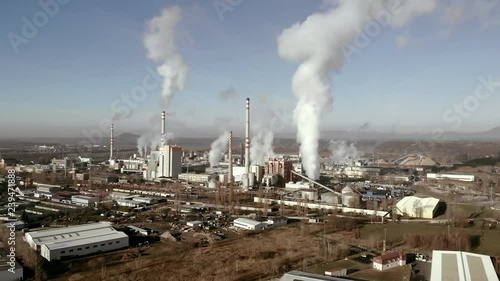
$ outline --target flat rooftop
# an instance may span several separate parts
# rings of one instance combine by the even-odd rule
[[[474,281],[478,280],[487,281],[498,281],[498,279],[490,257],[485,255],[481,255],[467,252],[453,251],[433,251],[431,275],[430,281]]]

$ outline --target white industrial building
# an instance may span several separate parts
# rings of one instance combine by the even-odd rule
[[[457,251],[433,251],[432,260],[432,264],[430,281],[443,281],[447,280],[460,281],[474,281],[478,280],[485,281],[499,281],[492,262],[489,256]]]
[[[238,218],[233,221],[233,225],[236,227],[241,228],[248,230],[257,231],[264,230],[268,225],[265,223],[256,221],[251,219],[243,218]]]
[[[153,151],[149,157],[148,161],[147,168],[144,172],[143,177],[147,180],[152,180],[164,178],[173,178],[177,179],[179,174],[181,174],[182,170],[182,165],[181,161],[182,155],[182,149],[179,147],[168,145],[162,145],[158,151]]]
[[[431,173],[427,173],[427,179],[434,180],[452,180],[469,182],[473,182],[475,179],[474,175],[469,175],[449,174],[443,174]]]
[[[124,248],[129,246],[129,238],[125,233],[117,231],[113,228],[109,222],[101,222],[97,223],[89,224],[39,231],[25,233],[25,240],[33,249],[40,250],[41,256],[50,261],[57,260],[66,257],[89,255],[94,253],[103,252]]]
[[[431,197],[423,198],[418,197],[414,196],[407,196],[402,199],[396,204],[397,212],[398,214],[416,218],[421,218],[430,219],[435,218],[438,207],[439,199]]]
[[[94,204],[99,200],[95,197],[80,195],[74,195],[70,197],[73,204],[86,207],[90,207],[94,205]]]
[[[304,189],[308,189],[310,188],[310,184],[307,182],[300,182],[292,183],[294,182],[289,182],[285,184],[285,188],[287,189],[294,190]]]
[[[188,182],[192,182],[203,183],[208,182],[212,177],[212,175],[206,174],[187,173],[183,173],[178,175],[178,179],[183,180]]]
[[[61,190],[61,186],[57,185],[39,184],[37,184],[37,189],[36,187],[37,192],[44,193],[50,193],[54,192],[59,191]]]
[[[145,206],[146,204],[146,203],[138,201],[133,200],[121,199],[116,199],[117,204],[120,206],[132,208],[136,208],[138,207]]]

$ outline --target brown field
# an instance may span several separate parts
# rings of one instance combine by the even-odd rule
[[[105,255],[101,257],[93,257],[63,262],[57,267],[59,272],[48,273],[50,280],[70,281],[85,280],[209,280],[258,280],[280,275],[292,269],[300,269],[318,262],[322,262],[322,240],[309,235],[307,231],[292,226],[216,243],[204,248],[193,248],[183,243],[163,242],[144,249],[144,252],[140,254],[137,249],[126,250]]]
[[[376,245],[380,245],[379,242],[383,240],[384,232],[384,228],[387,228],[387,239],[391,244],[400,245],[404,235],[409,233],[428,234],[447,234],[448,228],[442,225],[438,225],[414,223],[400,223],[398,224],[372,225],[365,225],[360,229],[361,239],[366,241],[375,240],[377,241]],[[476,227],[474,228],[468,228],[450,227],[450,234],[463,232],[471,236],[477,237],[480,239],[474,243],[477,245],[473,245],[472,252],[493,256],[500,256],[500,245],[497,241],[500,236],[500,230],[483,230]],[[430,249],[417,249],[415,250],[419,250],[430,253]]]

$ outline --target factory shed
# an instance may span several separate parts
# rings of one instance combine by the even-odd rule
[[[98,201],[96,197],[87,196],[81,195],[74,195],[70,197],[73,204],[82,206],[87,207],[88,207],[92,206]]]
[[[432,260],[432,264],[430,281],[443,281],[447,280],[460,281],[473,281],[477,280],[488,281],[497,281],[498,279],[492,262],[489,256],[457,251],[433,251]]]
[[[264,230],[267,226],[267,224],[250,219],[244,218],[238,218],[233,221],[233,225],[236,227],[241,228],[248,230],[257,231]]]
[[[111,226],[110,222],[100,222],[96,223],[80,225],[46,230],[29,232],[25,233],[25,240],[33,249],[40,250],[41,245],[53,242],[57,240],[70,240],[73,238],[80,237],[84,235],[88,236],[87,233],[91,233],[96,230],[102,229],[106,229],[110,232],[115,230]]]
[[[439,199],[431,197],[423,198],[418,197],[414,196],[407,196],[400,200],[396,205],[398,214],[416,218],[420,218],[431,219],[435,217],[438,209]]]
[[[116,231],[115,232],[99,234],[93,236],[76,239],[68,241],[61,241],[44,244],[41,247],[41,256],[45,258],[49,261],[58,260],[63,257],[82,256],[100,252],[105,252],[122,248],[128,247],[129,243],[129,238],[125,233]]]

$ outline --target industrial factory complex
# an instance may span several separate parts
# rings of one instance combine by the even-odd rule
[[[226,239],[238,239],[248,233],[264,235],[295,230],[295,225],[310,232],[328,246],[317,251],[336,256],[342,253],[341,244],[348,248],[353,260],[325,269],[325,275],[316,275],[317,269],[284,273],[281,280],[349,280],[357,259],[367,264],[356,266],[376,273],[402,270],[412,263],[412,249],[388,249],[390,239],[377,236],[389,228],[407,224],[446,226],[448,238],[454,235],[450,227],[474,224],[473,217],[457,218],[460,214],[456,209],[467,202],[478,202],[478,206],[493,206],[494,192],[490,186],[480,191],[474,188],[485,181],[484,172],[471,171],[463,173],[460,167],[455,171],[422,154],[410,154],[399,156],[394,160],[373,157],[360,154],[340,163],[324,157],[320,164],[321,176],[316,179],[308,178],[300,153],[271,153],[263,163],[256,164],[251,153],[252,139],[250,127],[250,99],[245,100],[245,135],[241,143],[236,142],[232,130],[223,135],[224,148],[214,154],[214,150],[184,150],[182,146],[168,144],[166,133],[166,114],[162,111],[159,144],[144,153],[131,151],[126,157],[117,157],[113,124],[110,128],[109,154],[103,159],[96,159],[85,154],[51,159],[49,164],[21,163],[12,158],[1,159],[0,168],[16,172],[15,202],[6,202],[2,212],[5,227],[13,227],[28,248],[47,263],[69,262],[81,259],[97,259],[103,255],[122,255],[119,259],[127,261],[143,252],[179,243],[202,248]],[[418,254],[420,264],[432,259],[432,280],[447,280],[445,276],[454,276],[462,280],[494,280],[493,266],[487,256],[456,252],[435,252],[425,256]],[[342,225],[334,226],[341,229],[351,223],[346,241],[358,242],[342,242],[341,234],[331,230],[337,220],[343,220]],[[469,273],[461,268],[451,270],[457,261],[467,261]],[[376,230],[366,238],[360,229],[363,224]],[[470,243],[459,239],[458,247],[463,251],[471,249]],[[494,219],[483,222],[483,228],[494,228]],[[483,214],[487,207],[475,207],[474,214]],[[484,271],[476,270],[473,265],[484,263]],[[271,251],[264,253],[265,257],[274,257],[277,253]],[[9,208],[14,206],[17,212],[9,215]],[[468,276],[481,276],[487,279],[475,279]],[[413,276],[420,269],[411,269]],[[2,177],[0,181],[5,183],[8,178]],[[453,207],[447,205],[453,199]]]

